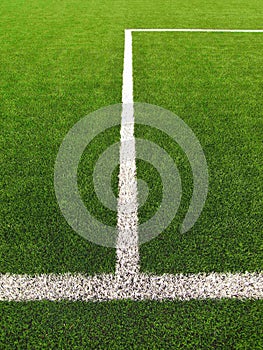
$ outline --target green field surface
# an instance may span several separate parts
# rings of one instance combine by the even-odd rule
[[[209,179],[209,191],[205,207],[200,218],[193,228],[185,234],[180,234],[178,229],[188,208],[192,189],[190,167],[185,156],[178,151],[174,142],[155,130],[147,130],[139,126],[137,136],[147,138],[160,145],[176,159],[185,189],[181,208],[173,223],[159,236],[150,242],[141,246],[141,260],[142,268],[152,272],[163,273],[189,272],[193,273],[217,271],[256,271],[262,268],[263,252],[262,248],[263,202],[263,168],[262,164],[263,98],[262,82],[263,70],[263,39],[261,34],[242,33],[134,33],[134,68],[135,100],[155,104],[174,112],[190,126],[200,141],[208,163]]]
[[[2,0],[0,4],[0,86],[1,140],[0,265],[0,273],[17,273],[24,274],[82,272],[89,275],[114,272],[116,257],[115,250],[96,245],[86,240],[73,231],[60,212],[54,192],[54,165],[59,147],[70,128],[84,116],[103,107],[121,102],[124,37],[124,28],[208,28],[263,29],[263,3],[257,0],[203,1],[105,1]],[[207,159],[209,175],[209,192],[203,212],[194,227],[185,234],[180,234],[178,228],[188,208],[192,187],[191,169],[185,156],[173,140],[153,129],[135,126],[136,136],[148,139],[162,146],[175,160],[180,171],[183,187],[182,203],[174,220],[162,234],[140,247],[141,270],[160,274],[167,273],[229,272],[262,271],[263,249],[262,240],[263,184],[262,145],[263,119],[263,33],[133,33],[134,101],[157,105],[175,113],[191,127],[201,144]],[[63,302],[0,302],[0,349],[262,349],[263,345],[260,331],[263,316],[262,301],[212,300],[194,301],[148,302],[117,301],[101,303]],[[95,196],[92,181],[93,166],[100,155],[111,144],[119,140],[119,128],[115,127],[93,140],[84,153],[79,168],[79,185],[84,202],[96,218],[110,225],[116,225],[116,213],[104,208]],[[139,212],[139,219],[142,223],[153,215],[161,199],[161,181],[156,172],[148,164],[138,161],[137,175],[149,183],[150,191],[147,203]],[[117,195],[117,168],[112,181],[114,191]]]
[[[214,301],[210,300],[202,301],[193,300],[188,302],[149,302],[116,301],[105,303],[81,303],[55,302],[3,303],[0,314],[3,318],[0,334],[0,347],[4,349],[88,349],[203,349],[262,349],[263,342],[260,332],[262,321],[262,301],[255,302],[248,300],[243,302],[232,300]],[[7,341],[12,339],[13,343]]]

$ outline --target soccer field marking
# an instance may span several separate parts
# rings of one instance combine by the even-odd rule
[[[205,29],[177,28],[173,29],[125,29],[123,75],[122,98],[123,108],[122,112],[121,133],[120,165],[119,186],[118,224],[118,243],[130,242],[130,248],[117,248],[117,255],[116,274],[131,274],[139,272],[139,254],[138,237],[138,219],[137,208],[138,210],[137,195],[136,166],[135,161],[136,156],[134,132],[133,83],[133,59],[132,36],[132,32],[206,32],[215,33],[219,32],[226,33],[263,33],[263,30],[241,29]],[[121,206],[121,203],[132,206],[132,210],[124,211]],[[123,162],[123,157],[125,153],[127,159]],[[126,141],[130,140],[130,145]],[[126,196],[130,193],[130,197]]]
[[[249,29],[207,29],[203,28],[198,29],[184,28],[179,28],[175,29],[169,28],[165,29],[159,28],[161,29],[156,28],[156,29],[147,28],[143,29],[144,28],[140,29],[126,29],[126,31],[137,32],[208,32],[217,33],[215,32],[222,33],[263,33],[263,29],[255,29],[257,30]]]
[[[118,211],[118,240],[116,274],[104,274],[92,276],[81,274],[50,274],[34,275],[0,274],[0,300],[16,301],[43,300],[64,300],[100,301],[124,299],[141,300],[147,299],[154,300],[175,300],[237,298],[263,299],[263,272],[251,273],[201,273],[189,275],[180,274],[176,275],[165,274],[158,276],[139,273],[139,250],[137,232],[138,219],[137,210],[138,206],[137,199],[137,190],[135,154],[133,99],[132,52],[132,32],[215,32],[238,33],[263,33],[263,30],[237,29],[126,29],[125,37],[122,100],[123,106],[122,111],[121,134],[120,165]]]
[[[60,300],[83,301],[100,301],[130,299],[133,300],[179,300],[204,299],[221,299],[225,298],[246,299],[263,299],[263,274],[257,273],[232,274],[230,273],[219,273],[183,275],[184,274],[173,275],[165,274],[161,276],[142,274],[134,274],[124,278],[111,274],[100,275],[91,277],[83,274],[45,274],[33,276],[23,275],[9,275],[11,274],[0,275],[0,301],[36,301],[45,300],[56,301]]]
[[[119,184],[118,211],[118,224],[117,222],[118,233],[116,253],[117,258],[116,269],[116,274],[122,276],[122,275],[138,273],[139,269],[139,264],[138,227],[138,218],[137,183],[136,174],[135,151],[134,124],[133,88],[132,63],[132,33],[129,31],[125,31],[124,59],[123,70],[122,104],[121,131],[120,161]]]
[[[130,30],[125,30],[124,35],[124,54],[123,71],[123,75],[122,96],[122,103],[125,104],[129,104],[129,103],[133,104],[133,79],[132,48],[132,34]],[[134,123],[134,119],[132,115],[132,117],[131,122]]]

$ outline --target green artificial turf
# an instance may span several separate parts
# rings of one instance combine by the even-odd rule
[[[202,301],[196,301],[184,302],[167,302],[145,301],[141,302],[123,301],[118,301],[103,303],[55,302],[3,303],[0,311],[2,322],[0,333],[0,349],[22,349],[124,349],[205,349],[262,349],[263,343],[261,332],[262,318],[262,301],[244,301],[230,300],[214,301],[210,300]]]
[[[0,4],[0,68],[1,166],[0,237],[0,273],[41,273],[84,272],[88,275],[114,271],[116,250],[99,246],[87,241],[72,230],[62,216],[55,197],[53,181],[54,165],[59,146],[70,128],[85,115],[103,107],[121,102],[124,28],[233,28],[262,29],[262,3],[257,0],[225,0],[216,2],[212,0],[144,1],[27,0],[2,0]],[[185,156],[177,145],[158,131],[136,126],[136,136],[142,136],[159,144],[176,160],[182,178],[183,190],[182,202],[177,215],[167,230],[152,241],[140,247],[141,270],[156,273],[250,271],[262,271],[262,119],[263,34],[235,34],[135,33],[133,38],[134,52],[134,101],[156,104],[177,114],[191,127],[202,144],[209,166],[209,193],[203,213],[192,230],[183,236],[178,233],[178,228],[187,210],[191,196],[192,180],[190,167]],[[184,302],[140,302],[120,301],[100,303],[60,302],[0,303],[0,349],[79,349],[83,348],[126,349],[262,349],[261,335],[262,301],[205,301]],[[96,217],[111,225],[116,224],[116,214],[104,208],[96,199],[90,179],[92,166],[103,150],[118,139],[118,127],[95,139],[84,153],[79,168],[79,185],[83,200]],[[139,210],[139,218],[142,223],[154,214],[161,200],[162,185],[159,177],[149,164],[137,160],[138,176],[149,183],[150,189],[148,200]],[[113,189],[117,195],[117,168],[112,177]]]
[[[133,33],[134,55],[134,82],[135,100],[154,104],[174,112],[190,126],[200,141],[208,163],[209,181],[209,190],[207,200],[201,216],[193,228],[185,234],[180,234],[179,227],[187,211],[192,192],[191,173],[188,162],[177,149],[175,142],[156,130],[147,130],[138,126],[136,136],[149,139],[164,148],[175,160],[180,170],[185,196],[182,201],[180,210],[172,223],[160,236],[140,248],[142,270],[158,273],[169,272],[197,273],[201,271],[262,271],[263,249],[262,245],[263,177],[262,155],[263,105],[262,80],[263,72],[263,42],[261,34],[217,33]]]
[[[3,1],[1,5],[2,16],[1,83],[2,105],[1,104],[3,155],[1,162],[2,183],[1,218],[1,248],[0,267],[2,272],[28,273],[78,271],[91,273],[114,270],[114,251],[89,243],[73,232],[60,213],[54,193],[53,182],[53,168],[59,146],[68,130],[83,116],[101,107],[120,102],[121,96],[123,52],[123,29],[129,27],[233,27],[259,28],[257,2],[246,7],[246,17],[241,10],[244,2],[221,5],[212,3],[193,5],[194,11],[186,12],[187,5],[165,3],[162,11],[156,3],[151,11],[149,2],[109,5],[106,1],[97,6],[95,2],[30,2],[26,4],[19,1],[10,3]],[[177,236],[177,224],[187,208],[187,202],[181,205],[182,214],[168,230],[165,241],[160,246],[157,240],[142,248],[142,266],[155,270],[155,261],[162,260],[166,271],[233,270],[254,270],[259,268],[261,192],[262,175],[260,164],[262,116],[261,80],[262,72],[262,45],[261,34],[236,34],[134,33],[134,66],[135,100],[159,105],[176,113],[185,120],[198,136],[208,159],[210,178],[209,196],[202,216],[192,231],[184,236]],[[155,206],[150,197],[146,207],[142,208],[140,215],[141,222],[151,215]],[[93,211],[100,213],[100,204],[92,201]],[[191,184],[189,171],[182,177],[186,184]],[[164,258],[165,252],[171,252],[168,259]],[[214,13],[219,13],[218,20],[214,20]],[[188,166],[180,164],[182,172]],[[157,243],[159,258],[155,257]],[[184,189],[185,196],[189,199],[189,193]],[[111,213],[111,220],[117,220]],[[146,170],[142,176],[148,177]]]
[[[123,48],[123,34],[121,30],[114,33],[114,26],[106,31],[99,23],[94,22],[96,15],[89,17],[90,10],[96,12],[95,4],[78,3],[83,7],[82,19],[77,3],[30,2],[26,5],[20,2],[10,10],[10,4],[0,5],[6,10],[4,31],[2,36],[1,74],[3,101],[1,111],[4,150],[1,168],[2,177],[1,220],[1,249],[0,266],[1,272],[27,273],[84,271],[90,274],[101,272],[113,272],[115,263],[115,251],[91,243],[80,237],[70,228],[61,214],[55,197],[53,181],[54,165],[59,146],[68,131],[76,122],[87,114],[103,106],[113,104],[121,100]]]

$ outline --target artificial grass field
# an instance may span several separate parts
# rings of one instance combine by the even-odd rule
[[[163,1],[114,1],[4,1],[0,3],[1,69],[1,140],[2,144],[1,169],[1,204],[0,273],[41,273],[84,272],[90,275],[105,272],[114,272],[116,250],[95,245],[78,236],[68,225],[60,212],[54,193],[53,180],[54,164],[59,146],[67,132],[80,118],[102,107],[121,102],[124,32],[124,28],[227,28],[262,29],[263,6],[260,1]],[[157,273],[177,273],[262,271],[262,145],[263,117],[262,101],[263,51],[263,34],[239,33],[133,33],[134,70],[134,100],[158,105],[175,113],[191,127],[200,141],[207,159],[209,171],[209,192],[204,211],[195,225],[187,234],[179,235],[178,227],[187,210],[191,193],[191,173],[186,158],[172,140],[154,130],[136,127],[136,136],[143,136],[161,145],[176,160],[183,183],[183,199],[178,214],[172,223],[160,236],[140,247],[140,259],[142,270]],[[45,302],[13,303],[0,302],[1,332],[0,349],[83,349],[87,348],[192,349],[262,349],[262,338],[259,331],[262,308],[262,301],[206,300],[186,302],[143,302],[119,301],[104,303],[59,303]],[[119,128],[114,128],[93,141],[86,150],[79,168],[79,183],[83,199],[96,217],[112,225],[116,224],[116,214],[104,208],[96,199],[90,179],[93,164],[106,147],[119,139]],[[161,188],[160,180],[149,165],[138,161],[138,177],[148,180],[151,189],[147,203],[139,212],[141,222],[152,216],[160,200]],[[117,195],[117,169],[112,184]]]
[[[262,323],[262,301],[255,302],[250,300],[241,302],[233,300],[211,301],[213,300],[200,301],[194,300],[186,302],[161,302],[152,301],[134,302],[126,300],[105,303],[57,302],[51,302],[3,303],[1,313],[4,318],[1,334],[0,347],[6,349],[122,349],[262,349],[261,327]],[[7,338],[14,341],[11,344],[7,342]]]

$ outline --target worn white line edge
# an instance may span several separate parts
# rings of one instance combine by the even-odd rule
[[[0,301],[22,301],[45,300],[56,301],[60,300],[83,301],[101,301],[127,299],[138,300],[166,300],[217,299],[227,298],[246,299],[263,299],[263,273],[247,273],[219,273],[183,275],[184,274],[172,275],[165,274],[161,276],[157,276],[148,274],[134,274],[128,277],[124,278],[112,274],[98,275],[92,277],[84,274],[45,274],[33,276],[23,275],[14,275],[8,274],[0,275]]]
[[[121,131],[120,162],[119,185],[118,212],[118,219],[117,226],[118,232],[116,253],[117,259],[115,273],[120,276],[130,275],[139,272],[139,255],[138,232],[138,218],[137,183],[136,174],[134,124],[133,91],[133,77],[132,54],[132,34],[130,30],[125,30],[124,58],[123,69],[122,104]]]
[[[117,248],[117,255],[116,274],[119,276],[129,276],[135,273],[138,277],[139,269],[139,246],[136,247],[137,236],[138,236],[136,227],[138,223],[137,210],[138,206],[137,201],[137,189],[136,176],[135,153],[134,124],[133,97],[133,75],[132,52],[132,32],[212,32],[235,33],[263,33],[263,30],[239,29],[204,29],[179,28],[175,29],[125,29],[124,61],[123,76],[122,99],[123,106],[122,117],[121,138],[122,142],[120,154],[120,164],[122,164],[122,157],[125,152],[129,152],[131,158],[125,163],[123,169],[120,165],[119,185],[120,191],[118,213],[119,220],[118,224],[119,234],[119,242],[124,241],[129,242],[129,234],[132,238],[130,241],[131,247],[125,250]],[[119,213],[125,212],[119,208],[122,201],[126,203],[134,203],[135,207],[132,215],[133,218]],[[132,149],[124,146],[126,140],[132,140],[133,144]],[[125,231],[121,229],[121,223],[124,227],[125,216],[126,216],[126,226],[128,225],[129,229]],[[135,190],[132,192],[132,186],[133,180],[135,183]],[[126,197],[127,193],[130,194],[130,199]],[[149,288],[153,293],[150,282]],[[260,285],[262,290],[263,284]],[[146,279],[146,275],[140,275],[145,277]],[[123,194],[120,193],[123,189]],[[123,181],[120,179],[126,179]]]

